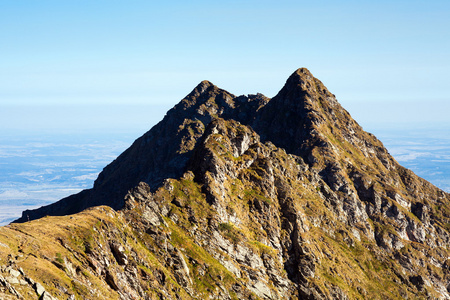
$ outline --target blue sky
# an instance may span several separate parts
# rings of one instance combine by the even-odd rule
[[[0,210],[0,223],[4,214],[19,213],[30,199],[52,202],[73,192],[72,188],[81,189],[76,178],[94,177],[93,165],[98,170],[115,155],[159,121],[167,110],[177,103],[201,81],[206,79],[236,95],[260,92],[271,98],[280,90],[288,76],[299,67],[306,67],[336,95],[339,101],[364,128],[380,137],[399,160],[419,174],[448,190],[450,117],[450,1],[381,0],[377,1],[229,1],[57,0],[0,0],[0,151],[4,159],[0,174],[7,179],[0,182],[0,202],[10,200],[20,206]],[[30,174],[42,179],[37,187],[23,183],[20,174]],[[82,169],[66,170],[57,168],[57,164],[69,159]],[[87,155],[92,150],[93,156],[80,158],[72,146],[79,147]],[[51,146],[37,149],[29,144],[35,140]],[[66,182],[53,184],[53,176],[61,176]],[[70,146],[64,151],[52,144]],[[116,139],[122,148],[114,147]],[[42,163],[49,164],[39,172]],[[66,189],[68,194],[57,194]]]
[[[306,67],[330,89],[361,125],[386,126],[392,123],[447,123],[450,107],[450,1],[165,1],[9,1],[0,1],[0,126],[7,129],[39,129],[48,127],[135,126],[144,128],[154,121],[144,121],[147,115],[160,120],[165,111],[179,101],[202,80],[207,79],[236,95],[260,92],[270,97],[274,96],[294,69]],[[96,119],[96,111],[106,113]]]

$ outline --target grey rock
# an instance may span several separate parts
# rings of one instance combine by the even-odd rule
[[[126,254],[125,255],[125,250],[123,246],[122,245],[115,242],[114,242],[110,244],[111,249],[114,256],[119,265],[124,265],[128,264],[128,258]]]
[[[74,213],[90,206],[105,204],[120,212],[110,211],[107,216],[126,221],[125,230],[107,222],[93,232],[101,237],[77,258],[83,264],[65,268],[67,277],[84,283],[93,294],[94,289],[83,275],[85,271],[94,274],[122,298],[145,298],[147,290],[156,291],[154,297],[169,299],[180,296],[181,288],[193,298],[230,299],[230,292],[222,282],[225,276],[234,276],[232,289],[240,299],[249,299],[252,292],[261,298],[347,299],[346,285],[362,298],[369,298],[372,291],[349,274],[338,274],[336,266],[343,263],[359,272],[387,265],[392,268],[392,278],[398,297],[410,297],[419,290],[424,295],[430,291],[445,298],[448,293],[443,290],[450,278],[448,216],[450,196],[400,166],[374,136],[364,131],[339,104],[334,95],[305,69],[299,69],[291,75],[280,92],[272,100],[260,95],[234,96],[206,81],[201,83],[167,114],[165,118],[104,169],[91,189],[66,198],[55,204],[25,213],[33,219],[47,214]],[[211,276],[206,297],[193,290],[193,278],[197,276]],[[152,261],[126,243],[132,239],[148,250]],[[9,257],[8,267],[3,269],[16,279],[15,255]],[[339,288],[323,278],[324,273],[332,277],[339,277],[343,287]],[[205,262],[213,258],[223,265],[210,266]],[[186,249],[182,249],[184,241],[176,240],[184,235],[188,240]],[[196,247],[202,247],[200,259],[194,255]],[[190,194],[189,184],[197,194]]]
[[[18,279],[16,277],[10,276],[6,278],[6,282],[7,281],[11,284],[18,284],[20,283]]]
[[[16,278],[20,276],[22,274],[18,271],[13,269],[10,269],[9,272],[13,277],[17,277]]]
[[[262,280],[255,282],[250,288],[257,296],[263,299],[273,299],[272,296],[271,290],[270,289]]]
[[[51,296],[48,292],[44,291],[40,298],[40,300],[55,300],[55,298]]]
[[[34,286],[33,287],[37,294],[40,296],[45,292],[45,288],[38,282],[35,282]]]

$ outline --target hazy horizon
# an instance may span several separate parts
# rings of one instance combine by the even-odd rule
[[[45,109],[28,121],[39,125],[31,129],[26,124],[22,127],[12,124],[15,129],[2,132],[0,136],[0,207],[0,225],[5,225],[20,216],[23,210],[36,208],[48,204],[92,186],[99,172],[143,134],[164,117],[166,106],[134,106],[133,108],[117,106],[113,109],[100,106],[93,110],[90,106],[78,106],[73,120],[67,120],[67,113],[72,110],[67,105],[56,110],[59,115],[55,116],[55,109]],[[444,190],[450,193],[450,126],[447,124],[437,127],[428,123],[380,122],[375,111],[371,110],[372,117],[367,116],[361,122],[352,111],[353,107],[348,110],[355,119],[365,130],[374,134],[380,139],[399,163]],[[123,114],[131,114],[135,117],[132,123],[125,123]],[[30,114],[37,109],[20,107],[23,114],[28,108]],[[91,117],[98,115],[103,126],[95,126],[100,121]],[[62,123],[65,118],[67,123]]]
[[[46,203],[92,184],[94,175],[110,160],[155,124],[202,80],[207,80],[235,95],[260,93],[273,98],[296,68],[306,67],[334,94],[342,105],[363,128],[379,137],[399,161],[443,187],[448,186],[448,134],[450,130],[450,18],[450,2],[442,0],[420,1],[290,1],[172,1],[160,2],[139,0],[131,2],[30,0],[12,1],[0,2],[0,37],[2,44],[0,59],[0,158],[0,206],[8,200],[11,205],[30,197],[38,203]],[[75,164],[66,174],[52,163]],[[48,165],[42,168],[47,173],[38,174],[39,158]],[[41,183],[45,189],[35,189],[25,184]],[[89,156],[95,149],[105,157]],[[51,194],[52,189],[65,192]]]
[[[375,2],[335,1],[229,1],[222,3],[203,1],[178,1],[156,2],[139,0],[129,3],[98,1],[26,1],[1,1],[0,6],[0,37],[2,41],[2,54],[0,58],[0,126],[3,132],[63,129],[73,132],[85,130],[145,130],[193,89],[201,80],[207,80],[235,95],[261,93],[269,97],[275,96],[291,73],[301,67],[306,67],[334,93],[340,102],[365,129],[413,124],[438,127],[449,123],[450,97],[450,2],[441,0],[421,1],[379,1]],[[156,111],[148,122],[141,122],[147,110]]]

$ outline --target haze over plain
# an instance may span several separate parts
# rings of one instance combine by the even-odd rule
[[[426,172],[435,184],[446,178],[449,163],[450,59],[450,4],[446,1],[361,1],[277,1],[230,1],[219,3],[203,1],[134,2],[88,1],[3,1],[0,5],[0,38],[2,42],[0,61],[0,124],[4,155],[2,159],[3,175],[9,178],[8,168],[14,165],[11,160],[13,144],[30,145],[29,141],[66,143],[65,139],[55,140],[55,136],[91,136],[84,140],[72,139],[98,150],[91,139],[104,141],[105,136],[115,137],[111,144],[116,153],[104,152],[105,157],[111,158],[162,118],[164,114],[202,80],[206,79],[236,95],[260,92],[272,98],[283,84],[285,77],[298,67],[306,67],[333,92],[341,103],[366,130],[377,135],[400,162],[418,173],[429,163]],[[14,200],[28,191],[16,189],[4,181],[0,193]],[[94,170],[81,166],[87,172],[72,174],[78,178],[97,172],[106,162],[97,159]],[[42,147],[32,153],[50,157],[53,148]],[[14,174],[31,174],[29,167],[15,165],[26,169],[14,170]],[[54,155],[48,163],[55,164]]]

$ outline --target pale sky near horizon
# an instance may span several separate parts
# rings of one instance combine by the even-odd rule
[[[405,122],[442,123],[449,122],[447,115],[450,110],[450,1],[222,1],[48,1],[26,1],[6,0],[0,3],[0,126],[8,129],[33,127],[33,123],[41,117],[49,127],[71,119],[70,126],[95,126],[100,122],[114,124],[120,114],[124,124],[146,116],[141,107],[156,107],[162,119],[164,111],[178,102],[202,80],[206,79],[236,95],[260,92],[271,98],[276,94],[290,74],[299,67],[306,67],[319,78],[360,123],[369,122],[390,123],[397,118]],[[80,123],[67,107],[92,107],[92,116],[84,115]],[[108,110],[115,111],[111,116],[93,117],[96,111]],[[133,116],[134,106],[140,112]],[[48,118],[58,113],[59,118]]]

